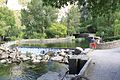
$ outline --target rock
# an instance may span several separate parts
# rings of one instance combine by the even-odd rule
[[[33,61],[31,62],[35,63],[39,63],[40,61],[41,60],[33,59]]]
[[[37,79],[38,80],[61,80],[60,76],[59,78],[59,73],[55,72],[52,72],[50,71],[48,72]]]
[[[30,57],[24,57],[23,60],[24,61],[30,60]]]
[[[81,54],[84,50],[80,47],[76,47],[75,51],[73,52],[76,56],[77,55]]]
[[[1,58],[3,59],[8,58],[9,55],[5,53],[2,53]]]
[[[90,52],[92,50],[90,48],[87,48],[81,53],[85,53],[86,54]]]
[[[63,61],[64,63],[68,63],[68,58],[64,58]]]
[[[24,54],[20,55],[20,57],[23,61],[30,60],[30,57],[26,57],[26,55],[22,55]]]
[[[37,55],[37,59],[40,60],[43,58],[39,56],[38,57]]]
[[[16,53],[10,53],[9,57],[10,55],[10,59],[11,58],[15,59],[16,57]]]
[[[51,58],[51,60],[56,61],[62,62],[63,58],[63,57],[58,55],[56,56]]]
[[[64,49],[63,48],[59,54],[62,56],[65,56],[66,54]]]
[[[35,54],[31,54],[31,58],[36,58],[36,55]]]
[[[8,62],[9,64],[13,62],[9,59],[5,59],[7,60],[7,64]]]
[[[85,51],[80,47],[76,47],[76,49],[80,50],[81,52]]]
[[[48,55],[51,57],[54,56],[55,52],[51,51],[49,51],[45,54]]]
[[[0,60],[0,63],[6,63],[8,61],[4,59],[2,60]]]
[[[0,50],[0,54],[2,54],[2,52],[4,51]]]
[[[44,60],[49,60],[50,56],[49,55],[45,55],[44,58]]]

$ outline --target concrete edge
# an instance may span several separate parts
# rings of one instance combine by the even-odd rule
[[[78,75],[84,76],[82,75],[84,75],[86,71],[89,66],[92,59],[90,57],[89,59],[85,64],[81,70]]]

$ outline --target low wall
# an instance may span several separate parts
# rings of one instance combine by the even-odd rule
[[[108,42],[97,44],[97,49],[108,49],[120,47],[120,40],[115,40],[117,41]]]
[[[73,41],[71,40],[75,38],[73,37],[67,37],[65,38],[58,38],[44,39],[28,39],[18,40],[17,39],[16,44],[43,44],[54,43],[67,42]]]

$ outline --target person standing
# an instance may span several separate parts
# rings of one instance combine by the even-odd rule
[[[91,40],[90,44],[90,48],[95,49],[96,49],[96,39],[95,41],[94,36]]]

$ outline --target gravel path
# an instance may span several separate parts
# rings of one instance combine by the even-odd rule
[[[95,50],[93,51],[91,56],[92,58],[92,63],[90,65],[88,69],[87,74],[86,76],[91,80],[120,80],[120,48],[113,48],[115,49],[100,50]]]

